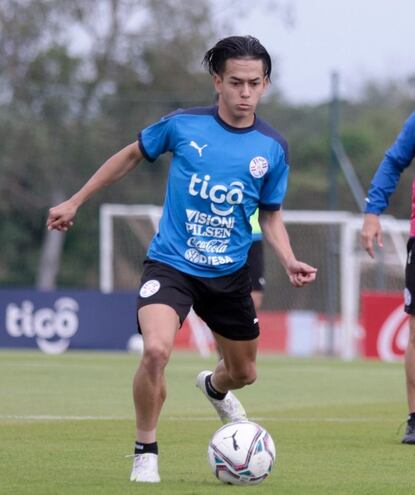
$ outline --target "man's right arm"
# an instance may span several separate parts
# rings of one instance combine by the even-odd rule
[[[383,160],[380,164],[372,180],[366,201],[365,213],[380,215],[386,209],[389,203],[389,198],[395,190],[399,181],[402,172],[408,167],[415,156],[415,112],[407,120],[398,136],[392,146],[386,152]]]
[[[303,262],[297,260],[292,250],[288,234],[283,221],[281,210],[266,211],[259,209],[259,223],[266,239],[279,259],[287,274],[292,284],[296,287],[302,287],[314,281],[317,273],[317,269]]]
[[[363,248],[367,251],[370,256],[374,259],[374,241],[379,247],[383,247],[382,238],[382,228],[379,220],[379,216],[388,206],[390,197],[396,188],[403,170],[408,167],[415,156],[415,112],[407,120],[396,140],[392,146],[386,153],[373,178],[366,201],[364,221],[361,233],[361,240]]]
[[[99,168],[79,191],[66,201],[50,209],[47,221],[47,226],[49,230],[55,229],[61,231],[65,231],[73,225],[73,220],[79,207],[89,199],[94,194],[122,178],[138,164],[142,160],[143,156],[137,141],[127,146],[111,157]]]
[[[361,240],[363,248],[366,250],[370,257],[375,258],[374,241],[379,247],[383,247],[382,232],[379,216],[375,214],[369,213],[364,214],[364,221],[361,232]]]

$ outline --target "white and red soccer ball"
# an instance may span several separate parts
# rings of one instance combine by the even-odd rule
[[[262,426],[250,421],[239,421],[227,424],[215,432],[210,441],[208,448],[208,461],[213,473],[221,482],[237,485],[251,485],[258,484],[269,476],[276,458],[276,451],[274,443],[269,433]]]

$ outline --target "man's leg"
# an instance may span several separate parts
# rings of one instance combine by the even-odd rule
[[[256,364],[257,338],[245,341],[237,341],[224,338],[215,333],[214,334],[222,356],[213,373],[210,371],[203,371],[197,376],[196,386],[201,389],[216,410],[219,416],[223,422],[229,422],[242,420],[246,420],[247,416],[245,410],[239,401],[231,391],[245,386],[254,382],[256,378]]]
[[[406,383],[407,393],[408,411],[409,411],[405,435],[402,440],[402,443],[409,444],[415,444],[415,316],[411,315],[409,317],[409,326],[410,330],[409,339],[405,355],[405,365]]]
[[[408,344],[405,355],[405,369],[406,377],[407,397],[409,413],[415,413],[415,316],[411,315],[409,317],[409,322],[410,332]]]
[[[220,349],[222,358],[218,363],[212,375],[211,380],[213,387],[218,391],[224,393],[230,390],[238,389],[253,383],[256,379],[256,360],[258,337],[252,340],[240,341],[231,340],[214,333],[215,338],[219,349]]]
[[[136,416],[136,455],[130,481],[146,481],[155,482],[159,481],[157,463],[157,454],[156,431],[158,420],[166,395],[166,388],[164,371],[171,354],[175,335],[179,327],[179,318],[174,309],[164,304],[150,304],[139,309],[138,316],[144,343],[144,352],[133,380],[133,394]]]
[[[411,444],[415,444],[415,253],[414,246],[415,240],[412,236],[408,241],[407,246],[407,258],[405,270],[405,289],[404,294],[405,306],[405,310],[409,315],[409,338],[405,356],[405,369],[407,394],[408,410],[409,413],[405,435],[402,439],[402,443]]]

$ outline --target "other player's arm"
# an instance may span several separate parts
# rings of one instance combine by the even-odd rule
[[[383,247],[382,230],[378,214],[366,213],[364,216],[364,220],[361,232],[361,241],[363,247],[373,259],[375,255],[374,248],[374,242],[376,242],[379,247]]]
[[[361,232],[361,242],[362,246],[373,259],[374,257],[374,242],[380,247],[383,247],[382,236],[382,228],[379,220],[379,216],[388,206],[390,197],[395,191],[401,175],[404,170],[408,167],[415,156],[415,112],[407,120],[397,138],[393,144],[387,151],[374,176],[366,199],[366,203],[364,221]]]
[[[292,250],[288,234],[283,221],[281,210],[273,211],[260,210],[259,215],[259,220],[263,234],[278,257],[281,263],[285,269],[291,283],[296,287],[301,287],[314,281],[317,273],[317,269],[303,262],[297,260]]]
[[[47,221],[47,226],[49,230],[67,231],[73,224],[73,220],[79,207],[84,203],[94,194],[122,178],[135,167],[142,160],[143,156],[138,146],[138,142],[134,142],[122,149],[107,160],[91,177],[80,190],[67,200],[50,209]]]

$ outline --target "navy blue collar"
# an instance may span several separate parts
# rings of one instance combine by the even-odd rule
[[[214,106],[216,107],[213,107],[213,114],[217,122],[225,129],[230,132],[237,133],[245,133],[253,131],[256,127],[256,116],[254,113],[254,121],[252,125],[248,127],[243,127],[241,128],[232,126],[225,122],[219,115],[218,110],[218,106]]]

